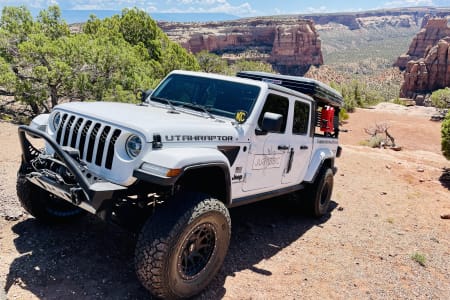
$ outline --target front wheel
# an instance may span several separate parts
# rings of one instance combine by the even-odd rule
[[[40,221],[47,223],[60,223],[74,220],[84,214],[84,210],[64,200],[59,198],[35,185],[28,181],[22,171],[24,167],[23,165],[17,174],[16,189],[18,198],[23,208],[30,214]]]
[[[223,203],[204,194],[198,193],[185,193],[174,197],[170,203],[155,213],[144,226],[139,236],[135,252],[135,266],[137,275],[142,284],[154,295],[158,297],[172,299],[190,297],[202,291],[216,275],[222,264],[228,249],[231,233],[231,222],[228,211]]]

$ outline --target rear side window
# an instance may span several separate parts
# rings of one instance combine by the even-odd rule
[[[310,111],[310,104],[298,101],[297,101],[295,102],[294,113],[293,130],[293,134],[303,134],[301,135],[307,134],[308,130]]]
[[[275,94],[269,94],[264,105],[263,109],[258,121],[258,125],[262,128],[262,121],[265,113],[268,112],[275,113],[279,114],[283,116],[283,123],[281,129],[281,133],[285,132],[288,113],[289,107],[289,99]]]

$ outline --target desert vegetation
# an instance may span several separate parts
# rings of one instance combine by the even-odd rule
[[[431,96],[431,101],[434,107],[438,108],[439,109],[445,109],[449,107],[450,107],[450,90],[447,86],[446,88],[437,90],[432,93]]]
[[[195,55],[200,66],[200,70],[205,72],[209,72],[222,74],[229,75],[235,75],[237,72],[245,70],[249,71],[253,71],[274,72],[271,64],[261,61],[253,60],[249,60],[239,59],[232,62],[228,62],[227,60],[220,56],[216,54],[205,51],[201,51]]]
[[[441,147],[443,154],[446,158],[450,160],[450,112],[448,112],[441,126]]]
[[[2,119],[26,122],[30,119],[16,115],[12,117],[4,108],[5,104],[14,106],[13,113],[26,112],[30,116],[49,111],[61,101],[115,101],[138,102],[140,89],[153,88],[166,74],[175,69],[199,70],[230,75],[242,70],[274,72],[272,66],[267,62],[248,59],[228,60],[215,54],[203,51],[194,56],[176,43],[171,41],[148,14],[136,8],[123,10],[121,14],[100,20],[93,15],[78,31],[72,31],[62,18],[59,6],[53,6],[41,11],[35,19],[26,7],[4,7],[0,20],[0,94],[2,98],[0,115]],[[319,29],[325,65],[318,68],[312,66],[305,76],[316,79],[329,84],[343,95],[345,101],[340,120],[348,119],[348,112],[353,112],[356,107],[368,107],[384,101],[399,103],[398,97],[402,78],[401,71],[392,67],[395,58],[408,48],[408,44],[419,28],[414,25],[408,28],[396,28],[388,25],[381,29],[376,26],[353,30],[344,27],[333,30]],[[431,97],[434,106],[443,108],[449,105],[450,90],[446,88],[434,92]],[[448,115],[442,126],[442,148],[445,156],[449,157],[449,124]],[[14,105],[21,103],[20,110]]]
[[[177,43],[171,41],[145,12],[137,9],[125,9],[121,14],[100,21],[93,15],[84,26],[82,33],[73,34],[66,23],[62,20],[59,6],[52,6],[42,11],[35,20],[28,9],[23,7],[4,7],[0,21],[0,94],[13,97],[14,101],[19,101],[28,105],[34,114],[50,110],[62,100],[71,101],[75,100],[82,101],[89,100],[136,101],[136,95],[142,87],[153,87],[169,72],[174,69],[198,70],[199,66],[196,59]]]

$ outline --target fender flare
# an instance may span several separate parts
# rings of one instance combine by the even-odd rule
[[[304,179],[304,181],[309,182],[314,182],[314,181],[316,177],[319,173],[321,169],[323,164],[328,160],[331,160],[331,167],[333,167],[335,158],[333,151],[327,148],[318,148],[314,153],[310,161],[310,163]]]
[[[170,187],[175,185],[177,181],[190,171],[196,169],[212,167],[218,167],[224,172],[225,182],[224,181],[226,191],[225,204],[229,203],[231,198],[231,187],[230,164],[226,156],[221,152],[214,148],[166,148],[168,149],[155,150],[148,153],[143,157],[141,167],[133,172],[133,176],[139,179],[159,185]],[[178,170],[175,176],[167,176],[167,173],[163,174],[165,170]],[[145,166],[154,166],[154,172]]]
[[[159,166],[170,169],[184,169],[190,166],[212,163],[223,163],[229,168],[230,166],[228,160],[224,154],[215,148],[171,148],[156,150],[149,152],[142,158],[142,162]]]

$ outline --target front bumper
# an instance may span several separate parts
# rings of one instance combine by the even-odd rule
[[[40,157],[45,160],[46,156],[32,145],[26,135],[43,139],[54,149],[55,153],[51,160],[66,168],[74,178],[73,183],[68,183],[56,172],[47,168],[43,168],[29,167],[25,173],[27,180],[45,190],[94,214],[97,214],[105,202],[115,198],[116,194],[126,189],[126,187],[112,183],[93,174],[81,163],[74,158],[62,147],[53,140],[49,135],[42,131],[26,126],[19,126],[18,130],[19,138],[22,149],[22,161],[27,166],[31,166],[34,161]]]

